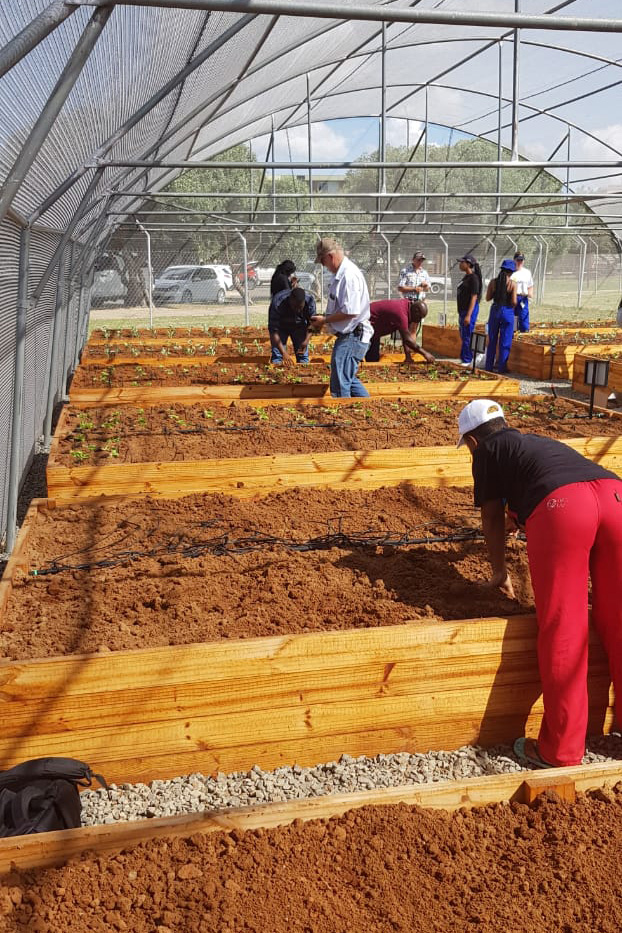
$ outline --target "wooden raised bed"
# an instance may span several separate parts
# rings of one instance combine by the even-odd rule
[[[319,399],[326,399],[331,404],[338,403],[350,404],[359,400],[355,398],[333,399],[330,395],[330,387],[325,383],[308,384],[279,384],[159,386],[99,388],[70,388],[69,404],[83,408],[129,404],[144,406],[176,403],[191,404],[207,400],[233,402],[238,400],[246,404],[291,404],[292,399],[303,405],[306,399],[316,404]],[[480,397],[516,397],[519,393],[519,384],[516,380],[498,376],[487,379],[467,379],[452,382],[444,381],[389,382],[365,383],[371,397],[394,398],[404,397],[428,399],[462,396],[467,400]]]
[[[489,746],[538,729],[542,713],[536,651],[537,625],[532,615],[447,622],[419,622],[376,628],[246,639],[26,661],[0,661],[0,696],[5,714],[0,746],[0,768],[37,756],[56,755],[85,759],[111,781],[147,781],[186,773],[249,770],[255,763],[268,770],[284,763],[310,765],[346,754],[356,755],[452,748],[476,742]],[[591,732],[599,732],[612,723],[607,662],[596,636],[592,634],[590,654]],[[51,507],[45,499],[34,501],[0,586],[0,609],[3,613],[17,570],[28,572],[25,550],[28,537],[41,512]]]
[[[438,447],[400,448],[205,460],[117,464],[77,467],[52,466],[47,469],[48,494],[59,501],[99,496],[146,495],[171,498],[184,496],[194,492],[218,492],[246,498],[303,486],[363,489],[402,485],[442,487],[470,484],[472,476],[471,457],[464,447],[442,446]],[[587,457],[616,472],[622,472],[622,437],[605,436],[562,441]]]
[[[574,371],[572,386],[573,390],[589,396],[591,392],[591,387],[584,384],[585,361],[592,359],[606,358],[610,347],[598,347],[588,353],[584,350],[575,356]],[[609,377],[607,388],[595,388],[595,404],[605,407],[610,394],[614,393],[618,396],[622,395],[622,360],[610,360]],[[620,352],[622,348],[618,347],[616,352]]]
[[[297,820],[307,821],[340,816],[352,809],[368,806],[404,803],[448,811],[509,801],[526,803],[545,790],[572,789],[572,793],[583,792],[617,784],[622,778],[620,762],[609,763],[509,774],[464,780],[460,782],[446,781],[424,786],[418,784],[270,804],[201,812],[192,814],[84,828],[0,840],[0,875],[7,874],[13,867],[24,870],[58,865],[89,851],[100,857],[112,855],[144,842],[160,838],[183,838],[199,833],[255,830],[287,825]]]
[[[109,358],[89,358],[86,362],[89,368],[108,368],[121,365],[148,365],[159,368],[165,368],[177,366],[186,366],[190,363],[204,365],[243,363],[248,364],[267,365],[271,362],[270,354],[262,355],[246,355],[227,348],[224,353],[217,355],[182,355],[161,357],[157,356],[128,356],[114,355]],[[362,364],[365,368],[404,362],[404,352],[398,353],[383,353],[379,361],[371,363],[366,361]],[[310,363],[330,363],[331,355],[326,353],[310,352]],[[415,358],[414,362],[419,365],[424,364],[423,358]]]
[[[577,354],[586,351],[586,344],[545,345],[530,342],[530,334],[518,336],[513,342],[508,362],[509,369],[512,373],[516,372],[535,379],[572,379],[574,359]],[[458,357],[460,353],[460,338],[457,328],[424,325],[423,334],[423,345],[430,352],[449,357]],[[597,345],[596,354],[622,350],[622,345]],[[548,332],[541,328],[533,331],[533,336],[543,336]],[[551,336],[559,335],[559,331],[551,330]],[[613,333],[621,333],[620,328],[613,328]],[[586,343],[589,341],[590,331],[586,333]],[[476,329],[483,332],[483,326],[478,325]]]

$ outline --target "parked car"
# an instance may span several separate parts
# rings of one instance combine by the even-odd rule
[[[444,291],[450,291],[452,288],[451,278],[449,276],[435,275],[430,275],[430,295],[437,295]]]
[[[128,299],[128,284],[132,278],[132,269],[128,269],[123,254],[105,251],[97,257],[91,293],[91,302],[93,307],[103,306],[112,303],[116,304],[125,303]],[[142,288],[146,296],[148,291],[149,271],[146,265],[138,270],[136,262],[133,267],[136,274],[142,278]],[[136,287],[133,288],[132,298],[137,301]]]
[[[210,264],[217,270],[221,271],[227,288],[228,290],[233,288],[233,275],[232,270],[230,265],[226,264]]]
[[[207,265],[188,265],[170,266],[156,279],[153,298],[156,303],[216,302],[220,304],[225,303],[227,287],[224,275],[220,266]]]
[[[257,280],[257,285],[269,285],[273,275],[275,271],[275,267],[266,267],[256,266]]]
[[[316,276],[314,274],[307,271],[298,271],[297,269],[294,275],[298,280],[298,287],[302,288],[307,291],[313,291],[316,280]]]

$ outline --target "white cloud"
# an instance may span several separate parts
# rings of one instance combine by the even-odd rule
[[[388,145],[395,146],[405,146],[409,142],[412,147],[417,141],[423,128],[423,123],[416,120],[411,120],[388,118],[386,126],[386,140]]]
[[[622,152],[622,123],[609,125],[591,132],[599,139],[593,139],[581,134],[575,134],[571,144],[571,154],[573,158],[588,160],[614,160],[618,158],[615,153],[600,141],[609,145]]]
[[[348,151],[348,141],[346,137],[336,132],[334,128],[324,122],[312,124],[312,156],[314,161],[321,160],[346,160]],[[277,161],[285,161],[290,159],[290,150],[292,161],[306,161],[308,157],[308,148],[307,129],[306,125],[291,128],[287,131],[278,131],[275,135],[275,152]],[[265,135],[253,140],[253,150],[259,159],[263,159],[267,151],[270,137]]]

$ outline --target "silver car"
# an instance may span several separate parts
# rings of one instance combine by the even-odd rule
[[[221,267],[210,265],[181,265],[168,267],[155,281],[154,294],[154,302],[159,303],[188,303],[193,302],[221,304],[225,302],[227,289],[226,280]]]

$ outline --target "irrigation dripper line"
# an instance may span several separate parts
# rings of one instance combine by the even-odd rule
[[[286,550],[301,553],[329,550],[333,548],[358,550],[382,547],[394,549],[415,546],[427,546],[433,544],[483,540],[483,534],[476,528],[459,528],[447,534],[431,534],[420,537],[408,532],[391,532],[379,533],[369,530],[348,534],[339,530],[302,541],[267,535],[250,535],[233,539],[227,533],[207,540],[188,541],[184,535],[174,535],[165,543],[148,550],[128,549],[99,560],[73,564],[63,563],[57,558],[45,566],[31,571],[31,575],[37,577],[69,572],[111,568],[129,562],[146,558],[156,558],[166,555],[178,554],[183,558],[197,558],[207,554],[214,556],[235,556],[280,547]]]

